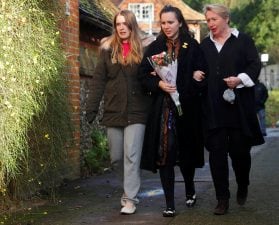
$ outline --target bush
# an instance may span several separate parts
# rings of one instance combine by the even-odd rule
[[[1,10],[0,17],[0,109],[1,116],[0,121],[0,153],[0,199],[30,196],[37,189],[56,184],[56,180],[61,179],[60,172],[60,166],[65,158],[65,143],[71,138],[71,127],[67,96],[67,80],[63,72],[66,60],[61,45],[58,24],[60,12],[56,1],[32,0],[15,0],[11,1],[1,1],[0,6]]]
[[[86,152],[84,156],[85,164],[90,174],[97,173],[102,173],[104,169],[105,168],[109,167],[110,163],[110,158],[108,144],[107,138],[105,134],[102,130],[97,129],[93,129],[92,136],[92,141],[93,147],[87,152]]]
[[[267,126],[271,127],[275,127],[276,125],[276,123],[279,119],[279,90],[277,89],[275,90],[269,91],[269,97],[266,103],[266,120]]]

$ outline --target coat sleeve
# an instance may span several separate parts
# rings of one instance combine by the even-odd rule
[[[199,92],[203,92],[206,90],[208,74],[208,68],[204,53],[203,52],[200,46],[196,40],[193,40],[193,62],[192,60],[193,66],[193,71],[195,71],[199,70],[204,72],[205,74],[205,79],[204,79],[201,81],[197,81],[193,78],[192,78],[195,88],[197,88]]]
[[[159,91],[160,91],[159,85],[159,81],[161,80],[158,76],[150,74],[154,71],[154,70],[152,66],[150,64],[147,58],[153,55],[152,53],[154,48],[154,46],[152,43],[147,49],[144,55],[141,63],[139,67],[138,78],[143,87],[147,90],[146,91],[155,93]]]
[[[261,64],[258,52],[255,45],[253,40],[248,36],[243,34],[244,36],[244,44],[243,48],[245,53],[245,60],[246,66],[243,72],[247,74],[252,79],[255,84],[259,76],[261,68]]]
[[[104,93],[105,86],[107,81],[107,70],[105,58],[106,54],[108,54],[103,49],[100,53],[98,62],[95,69],[93,74],[93,78],[90,86],[90,90],[88,98],[88,105],[91,107],[87,109],[86,115],[89,122],[89,124],[93,122],[98,112],[100,102]]]

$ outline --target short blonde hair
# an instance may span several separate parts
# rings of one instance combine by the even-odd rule
[[[225,5],[219,4],[215,3],[217,4],[208,4],[203,7],[203,11],[205,15],[208,11],[211,11],[217,14],[223,18],[224,19],[229,19],[230,21],[230,13],[229,9]]]

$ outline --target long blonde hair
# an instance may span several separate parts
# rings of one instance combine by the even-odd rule
[[[112,59],[112,63],[119,63],[123,65],[132,64],[136,63],[137,65],[141,62],[143,55],[143,51],[140,32],[136,18],[133,12],[132,12],[128,10],[122,10],[116,14],[114,18],[113,23],[114,30],[112,35],[104,40],[101,45],[101,48],[107,49],[110,48],[112,49],[112,53],[111,57]],[[125,60],[123,59],[122,44],[121,40],[117,32],[116,31],[116,19],[119,15],[123,16],[128,27],[131,32],[131,34],[128,41],[130,44],[130,51]]]

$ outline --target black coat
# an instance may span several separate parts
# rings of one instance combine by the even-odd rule
[[[209,67],[208,80],[208,86],[207,97],[204,106],[204,110],[206,117],[204,125],[205,125],[207,131],[217,128],[228,127],[235,127],[241,129],[245,135],[249,138],[252,146],[264,143],[264,140],[261,133],[256,113],[255,107],[254,86],[252,87],[235,88],[234,90],[236,97],[235,104],[231,104],[223,100],[224,90],[228,88],[223,80],[225,77],[232,76],[236,76],[241,73],[245,73],[256,83],[260,72],[261,66],[257,50],[252,39],[248,36],[242,33],[239,33],[238,37],[232,35],[225,43],[220,52],[218,52],[214,44],[209,37],[205,38],[201,43],[201,47],[204,53]]]
[[[268,97],[268,91],[265,85],[262,83],[258,81],[255,86],[255,98],[256,110],[257,112],[263,109],[265,109],[265,102],[267,101]]]
[[[200,106],[201,98],[201,90],[205,87],[206,81],[198,82],[193,79],[193,71],[198,70],[206,70],[203,54],[197,42],[189,36],[186,36],[180,39],[181,47],[178,54],[178,67],[176,85],[180,96],[180,100],[184,116],[176,118],[178,135],[179,151],[179,161],[187,166],[202,167],[204,164],[204,149],[201,122],[201,110]],[[157,171],[156,159],[159,147],[160,129],[160,121],[162,113],[162,105],[164,97],[167,94],[161,90],[158,85],[160,78],[149,74],[154,70],[147,59],[147,57],[158,54],[164,51],[167,52],[166,39],[160,35],[149,47],[145,53],[144,57],[139,69],[139,78],[144,87],[148,90],[152,92],[153,99],[152,106],[149,113],[146,128],[141,161],[141,168],[155,172]]]

